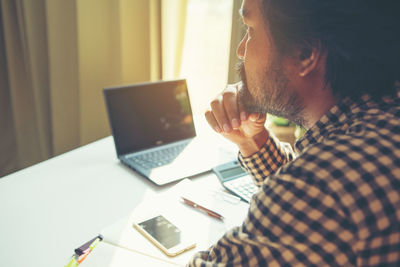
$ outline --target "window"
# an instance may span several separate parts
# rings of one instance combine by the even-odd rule
[[[228,75],[231,33],[233,0],[188,0],[187,20],[181,70],[181,77],[187,79],[193,112],[195,116],[202,117],[205,110],[209,105],[209,102],[220,92],[226,87]]]

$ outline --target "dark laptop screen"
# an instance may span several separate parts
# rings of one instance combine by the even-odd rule
[[[123,155],[164,144],[167,144],[196,136],[194,127],[192,113],[185,80],[179,80],[175,81],[167,81],[151,83],[138,84],[127,86],[104,89],[104,94],[112,131],[118,155]]]

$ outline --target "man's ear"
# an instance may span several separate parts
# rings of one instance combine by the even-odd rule
[[[302,48],[299,54],[299,60],[300,64],[298,65],[300,66],[299,71],[299,76],[304,77],[314,70],[316,69],[320,56],[320,47],[318,44],[318,46]]]

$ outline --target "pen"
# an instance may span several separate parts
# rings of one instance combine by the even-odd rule
[[[98,237],[97,237],[83,253],[84,254],[81,254],[78,258],[78,264],[82,263],[85,259],[90,253],[97,245],[102,239],[102,237],[100,236]]]
[[[76,250],[75,248],[75,253],[79,256],[85,253],[85,252],[90,246],[91,245],[98,239],[100,239],[100,242],[103,238],[102,235],[99,235],[97,236],[84,244],[78,248]]]
[[[216,218],[220,220],[223,220],[224,218],[223,216],[219,214],[196,203],[184,197],[181,197],[185,204],[186,204],[192,207],[200,210],[207,213],[210,216]]]
[[[72,257],[71,259],[65,267],[76,267],[80,264],[76,261],[75,257]]]
[[[102,239],[103,238],[100,237],[96,238],[96,239],[89,247],[90,251],[92,251]]]
[[[88,254],[89,256],[89,253],[85,253],[87,254],[84,254],[80,256],[79,257],[77,262],[79,263],[77,264],[81,264],[86,258]]]

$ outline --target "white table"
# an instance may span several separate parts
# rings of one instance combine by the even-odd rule
[[[108,137],[7,176],[0,179],[0,265],[10,267],[45,267],[64,266],[68,261],[74,249],[97,235],[104,228],[130,212],[133,206],[137,205],[148,192],[163,192],[175,184],[159,187],[125,167],[119,162],[116,156],[112,137]]]
[[[159,192],[169,189],[167,187],[159,187],[120,164],[116,157],[112,138],[108,137],[23,170],[0,179],[0,257],[2,266],[14,267],[40,266],[45,267],[64,266],[76,247],[97,235],[100,230],[128,213],[135,204],[140,202],[141,198],[148,190]]]

